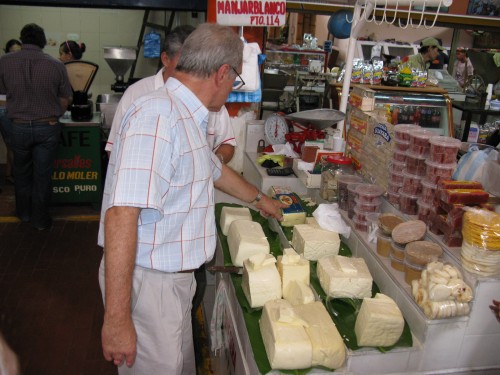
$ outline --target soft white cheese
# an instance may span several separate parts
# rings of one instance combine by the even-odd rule
[[[235,220],[230,225],[227,238],[230,255],[233,265],[239,267],[243,266],[243,261],[253,255],[261,253],[266,254],[270,253],[270,247],[261,225],[259,223],[247,220]]]
[[[325,307],[321,302],[317,301],[309,304],[294,306],[294,309],[298,317],[299,317],[307,323],[305,329],[311,341],[313,350],[312,361],[312,366],[320,365],[332,369],[339,369],[343,364],[346,357],[346,350],[342,339],[337,329]]]
[[[326,230],[307,224],[294,225],[292,240],[292,246],[296,251],[298,253],[303,255],[306,259],[315,261],[325,256],[334,255],[339,254],[340,244],[340,238],[338,233]]]
[[[313,217],[306,217],[305,225],[306,224],[307,224],[317,228],[321,228],[318,223],[316,219]]]
[[[358,346],[390,346],[395,344],[399,339],[403,331],[404,325],[404,319],[400,310],[395,302],[391,298],[380,293],[373,298],[364,298],[355,323],[355,332]]]
[[[294,281],[298,281],[308,286],[310,282],[310,268],[309,261],[305,259],[294,251],[295,250],[289,248],[283,250],[283,256],[278,256],[277,265],[282,280],[283,294],[285,297],[290,282]]]
[[[315,296],[313,291],[311,287],[300,281],[293,280],[289,283],[287,288],[283,292],[283,298],[290,302],[294,306],[296,305],[307,304],[315,301]]]
[[[242,289],[249,303],[252,308],[264,306],[267,301],[280,298],[282,297],[282,291],[280,275],[276,267],[276,260],[272,254],[256,254],[245,260],[243,264]]]
[[[297,317],[293,319],[294,313],[293,308],[289,302],[281,299],[267,301],[263,309],[260,321],[260,330],[269,362],[272,369],[303,369],[311,367],[313,350],[311,341],[304,327],[304,320]]]
[[[223,234],[227,236],[229,229],[230,224],[235,220],[239,220],[243,219],[252,221],[252,217],[249,208],[245,207],[237,207],[223,206],[221,212],[220,225]]]
[[[364,259],[347,257],[336,255],[319,258],[317,265],[317,275],[323,289],[328,296],[336,298],[357,298],[359,299],[371,296],[372,284],[373,280]]]

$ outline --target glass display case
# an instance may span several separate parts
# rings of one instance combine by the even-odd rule
[[[375,109],[384,109],[387,116],[387,122],[394,124],[417,124],[425,128],[429,128],[435,130],[439,135],[454,136],[453,118],[451,100],[448,95],[447,91],[437,87],[428,87],[420,88],[374,85],[359,85],[362,87],[367,87],[375,91]],[[341,96],[342,83],[332,83],[338,96]]]
[[[320,67],[319,69],[315,65],[314,68],[319,70],[317,72],[326,72],[328,60],[328,52],[320,50],[301,50],[289,49],[285,50],[265,50],[266,59],[264,62],[264,69],[279,69],[287,72],[293,74],[297,71],[310,71],[310,61],[319,61]]]

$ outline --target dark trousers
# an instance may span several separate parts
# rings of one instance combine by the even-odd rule
[[[31,221],[33,225],[43,227],[50,223],[49,208],[51,193],[51,176],[57,148],[60,141],[62,125],[58,123],[52,126],[46,123],[12,124],[10,131],[10,141],[14,156],[14,166],[16,206],[17,216],[24,221]]]

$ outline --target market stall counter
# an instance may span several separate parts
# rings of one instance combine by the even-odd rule
[[[61,122],[63,126],[61,141],[57,151],[52,177],[52,202],[57,204],[62,203],[79,203],[100,204],[102,199],[102,182],[103,184],[101,142],[102,124],[100,112],[95,112],[89,121],[74,121],[68,116],[61,117]]]
[[[351,344],[346,343],[347,355],[345,365],[335,371],[319,368],[306,369],[304,373],[376,374],[397,373],[444,373],[452,370],[459,373],[481,368],[492,374],[500,368],[500,363],[495,353],[500,341],[500,326],[495,319],[488,306],[493,298],[498,298],[499,279],[492,277],[477,277],[465,272],[463,277],[474,290],[474,298],[468,315],[442,319],[429,319],[413,298],[412,289],[405,277],[405,273],[397,270],[392,266],[390,258],[378,255],[376,245],[369,238],[367,233],[356,230],[346,211],[342,211],[343,218],[350,224],[353,229],[349,238],[342,237],[343,246],[351,251],[353,257],[359,257],[364,259],[373,277],[374,284],[382,292],[396,301],[411,331],[412,344],[380,351],[375,348],[350,348]],[[218,374],[246,374],[279,373],[263,366],[261,361],[266,355],[263,345],[259,345],[258,321],[251,317],[241,295],[240,275],[217,271],[216,278],[215,307],[213,311],[211,329],[212,348],[215,352],[215,363]],[[224,236],[219,233],[215,263],[223,267],[229,263],[223,246]],[[461,269],[460,261],[437,239],[444,251],[443,260],[446,264]],[[400,215],[409,221],[414,216],[402,214],[384,199],[381,211]],[[275,241],[283,243],[284,229],[282,234],[275,238],[271,236],[271,247]],[[311,197],[318,202],[322,202],[318,193]],[[268,225],[272,230],[276,231],[276,225]],[[434,235],[426,239],[435,241]],[[342,338],[346,336],[339,328]]]

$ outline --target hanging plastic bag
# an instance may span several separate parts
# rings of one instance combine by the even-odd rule
[[[158,58],[160,57],[161,45],[161,35],[158,33],[154,31],[151,32],[145,35],[144,40],[144,57],[147,58]]]
[[[245,83],[242,87],[237,90],[233,90],[233,92],[252,92],[256,91],[260,89],[260,80],[259,57],[261,50],[258,43],[245,43],[243,53],[243,65],[241,77]]]
[[[467,152],[467,153],[462,156],[459,161],[456,169],[452,177],[453,180],[457,180],[476,181],[482,183],[484,187],[488,182],[489,176],[485,172],[484,174],[486,163],[491,160],[496,161],[499,152],[492,147],[490,147],[480,150],[477,145],[472,145]]]

